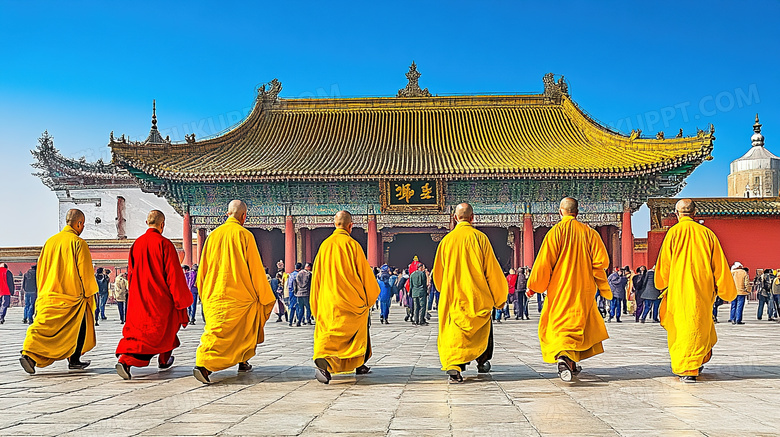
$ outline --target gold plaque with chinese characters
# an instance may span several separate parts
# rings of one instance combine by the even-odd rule
[[[444,203],[444,181],[434,179],[412,180],[386,180],[381,182],[381,196],[382,212],[413,212],[418,211],[423,212],[442,211]]]

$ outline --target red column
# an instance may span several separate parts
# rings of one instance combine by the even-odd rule
[[[524,214],[523,221],[523,265],[526,266],[531,267],[533,264],[535,254],[534,247],[534,234],[533,223],[531,214]]]
[[[312,239],[311,237],[312,229],[306,229],[304,236],[304,242],[306,262],[312,263],[314,261],[314,257],[312,247]]]
[[[631,212],[630,208],[626,208],[623,213],[621,240],[621,261],[623,265],[627,265],[633,269],[633,246],[634,246],[631,222]]]
[[[199,228],[197,232],[197,255],[196,259],[199,264],[202,254],[206,237],[206,229],[204,228]]]
[[[376,217],[375,215],[369,215],[368,219],[367,236],[367,248],[368,252],[367,256],[369,264],[373,267],[379,267],[379,250]]]
[[[285,270],[289,273],[294,271],[296,262],[296,239],[293,218],[292,216],[286,216],[285,229]]]
[[[183,227],[183,243],[184,257],[183,264],[191,267],[193,258],[192,257],[192,235],[191,220],[189,212],[184,214]]]

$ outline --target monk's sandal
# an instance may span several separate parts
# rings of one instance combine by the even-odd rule
[[[328,370],[328,366],[327,361],[321,358],[319,358],[314,360],[316,366],[315,371],[315,377],[318,382],[325,384],[329,384],[330,380],[332,379],[331,375]]]
[[[130,371],[130,366],[126,364],[119,362],[118,362],[115,367],[117,374],[125,380],[131,380],[132,377]]]
[[[33,375],[35,374],[35,368],[36,364],[34,360],[28,356],[24,355],[23,354],[20,358],[20,363],[22,367],[28,374]]]
[[[477,367],[478,373],[489,373],[492,367],[490,361],[486,361],[483,363],[477,363]]]
[[[193,376],[199,381],[204,384],[211,384],[209,376],[212,372],[209,371],[205,368],[196,366],[193,370]]]
[[[562,381],[567,382],[571,382],[572,380],[573,372],[566,360],[562,356],[557,362],[558,375]]]
[[[253,368],[253,366],[247,362],[243,362],[239,363],[238,368],[238,372],[240,373],[244,373],[251,372]]]
[[[452,369],[454,370],[448,370],[447,373],[449,377],[448,379],[448,383],[451,384],[458,384],[463,383],[463,378],[460,371],[456,370]]]

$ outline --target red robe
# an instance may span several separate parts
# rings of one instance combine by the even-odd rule
[[[116,350],[117,355],[126,353],[152,355],[164,353],[174,349],[180,345],[177,335],[179,329],[186,326],[189,321],[187,310],[194,300],[186,282],[176,249],[171,241],[161,235],[157,230],[150,228],[147,232],[136,240],[130,250],[128,261],[128,275],[129,285],[126,322],[123,329],[123,337]]]

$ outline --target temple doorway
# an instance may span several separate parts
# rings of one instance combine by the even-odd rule
[[[444,234],[432,234],[436,241],[433,240],[431,233],[404,233],[395,235],[392,242],[387,242],[383,243],[385,261],[389,266],[401,269],[406,268],[413,260],[414,256],[418,256],[420,262],[424,263],[429,270],[433,265],[436,252],[440,238]]]
[[[284,234],[278,229],[268,230],[254,228],[249,229],[254,236],[260,253],[263,265],[268,268],[270,274],[277,272],[276,264],[278,261],[283,260],[285,256],[284,247]]]

